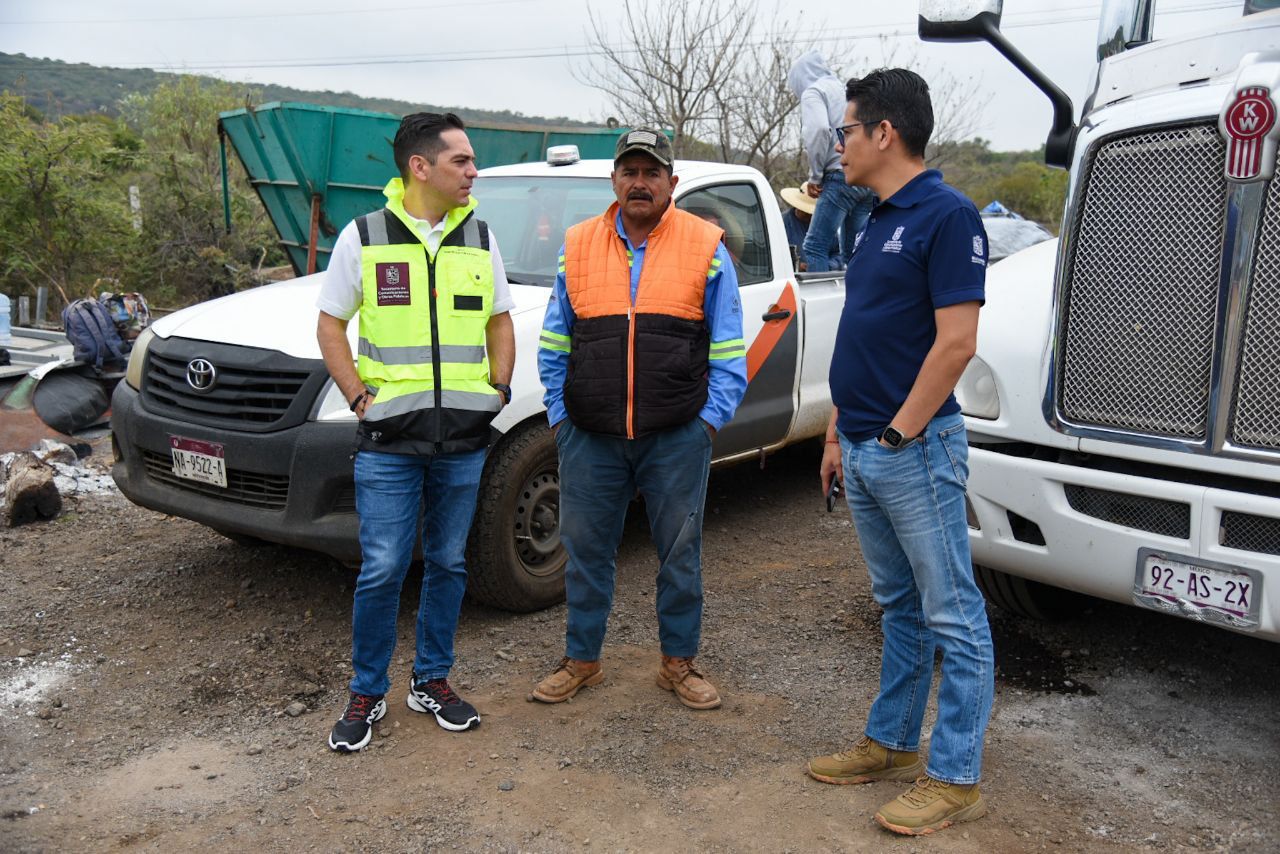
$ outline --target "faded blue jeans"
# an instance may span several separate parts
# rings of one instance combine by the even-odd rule
[[[627,508],[638,491],[644,498],[653,540],[660,560],[655,594],[662,654],[675,657],[696,656],[699,647],[703,597],[701,574],[702,525],[712,442],[707,426],[697,417],[689,423],[631,440],[582,430],[565,418],[555,434],[559,453],[561,537],[567,551],[566,590],[567,605],[566,656],[581,661],[599,660],[614,592],[616,553],[622,537]]]
[[[376,696],[385,694],[390,686],[387,671],[396,642],[396,627],[402,585],[412,559],[420,509],[425,508],[422,526],[423,576],[417,623],[414,680],[447,677],[454,660],[453,643],[466,581],[464,554],[485,459],[485,449],[468,452],[431,455],[404,455],[360,450],[355,461],[356,500],[363,561],[354,593],[352,659],[355,675],[349,686],[352,692]]]
[[[875,195],[869,188],[845,184],[843,172],[834,170],[825,173],[822,180],[822,190],[816,201],[816,206],[802,248],[809,272],[823,272],[829,270],[828,248],[838,229],[840,230],[841,261],[847,265],[853,251],[855,237],[865,226],[875,203]]]
[[[891,750],[917,751],[932,678],[935,649],[942,652],[937,719],[931,736],[927,770],[931,778],[966,785],[979,781],[985,731],[993,699],[994,677],[993,647],[983,597],[973,579],[965,510],[968,452],[962,414],[933,418],[920,438],[900,450],[886,449],[874,438],[854,443],[841,435],[842,462],[847,499],[882,617],[883,647],[879,693],[871,708],[864,734]]]

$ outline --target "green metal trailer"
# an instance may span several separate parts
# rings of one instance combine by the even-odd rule
[[[295,270],[300,274],[325,269],[338,231],[353,218],[382,206],[385,183],[396,175],[391,144],[401,116],[361,110],[290,102],[276,102],[220,113],[219,125],[223,162],[224,202],[229,203],[225,146],[229,139],[273,222]],[[480,167],[542,160],[549,146],[575,144],[583,158],[612,158],[615,140],[622,129],[468,125],[467,131]]]

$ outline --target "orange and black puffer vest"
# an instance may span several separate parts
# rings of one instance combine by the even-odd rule
[[[575,317],[563,400],[574,426],[595,432],[632,438],[686,423],[697,417],[707,399],[709,340],[703,307],[708,272],[724,231],[671,205],[649,235],[634,306],[630,297],[630,259],[626,243],[616,230],[617,203],[602,215],[569,228],[565,243],[565,275],[568,295]]]

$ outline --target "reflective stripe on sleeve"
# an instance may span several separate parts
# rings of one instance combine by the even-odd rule
[[[541,348],[550,350],[563,352],[567,353],[571,352],[571,337],[553,332],[544,328],[541,332],[539,343]]]
[[[723,360],[747,356],[744,339],[732,339],[719,342],[712,342],[708,356],[710,360]]]

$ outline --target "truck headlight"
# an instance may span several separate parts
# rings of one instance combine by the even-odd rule
[[[357,418],[350,410],[349,405],[341,391],[333,380],[328,379],[319,398],[319,403],[314,412],[312,418],[316,421],[330,421],[353,420]]]
[[[134,343],[128,359],[125,380],[130,387],[140,391],[146,354],[155,334],[149,326],[142,331]]]
[[[980,357],[974,356],[965,369],[955,389],[955,395],[964,415],[995,421],[1000,415],[1000,404],[997,387],[991,369]]]

